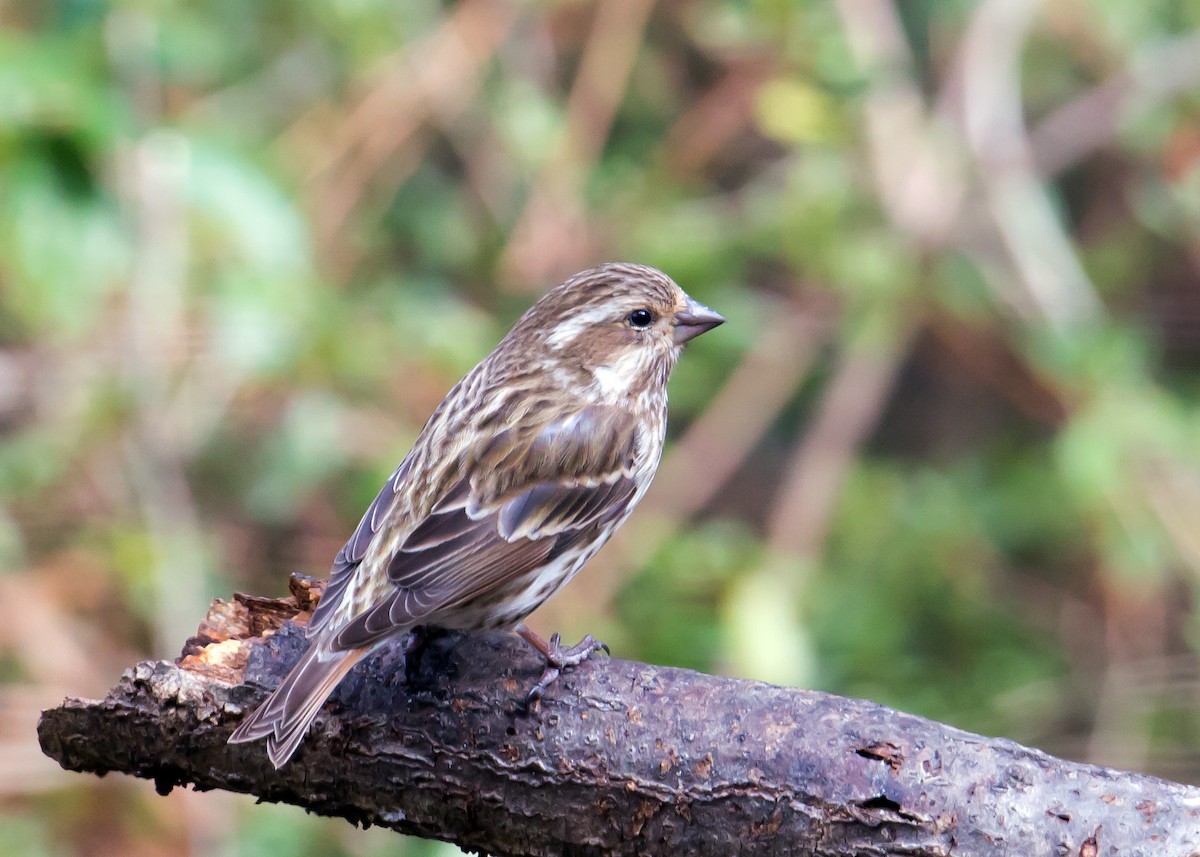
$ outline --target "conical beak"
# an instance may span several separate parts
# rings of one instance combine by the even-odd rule
[[[676,345],[680,345],[716,327],[725,322],[725,318],[716,312],[688,297],[685,310],[676,313],[673,339]]]

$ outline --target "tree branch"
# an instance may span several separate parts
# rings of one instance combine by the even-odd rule
[[[182,784],[244,792],[366,825],[375,824],[500,855],[720,854],[923,855],[1135,855],[1183,857],[1200,853],[1200,790],[1136,774],[1062,761],[1005,740],[988,739],[862,701],[602,657],[565,673],[540,703],[527,711],[522,700],[543,666],[530,649],[511,635],[435,636],[406,666],[397,649],[368,658],[341,686],[290,764],[274,772],[261,745],[226,745],[238,717],[262,699],[304,649],[303,625],[320,593],[320,583],[295,577],[292,598],[275,600],[236,595],[233,602],[217,601],[178,662],[140,662],[100,701],[69,700],[43,713],[38,732],[43,750],[67,769],[101,774],[115,770],[154,780],[162,793]]]

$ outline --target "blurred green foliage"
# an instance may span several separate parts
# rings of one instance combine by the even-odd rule
[[[1193,2],[694,2],[204,3],[14,0],[0,9],[0,592],[15,622],[0,633],[0,840],[16,853],[432,854],[453,850],[348,827],[217,795],[156,797],[136,783],[88,783],[56,772],[30,739],[37,710],[68,694],[101,694],[136,656],[170,656],[214,598],[235,589],[279,593],[290,570],[320,574],[445,390],[489,350],[535,295],[576,269],[617,257],[658,265],[731,322],[690,348],[672,383],[672,441],[659,483],[626,531],[533,624],[603,635],[621,656],[788,681],[866,698],[1057,752],[1200,783],[1200,5]]]

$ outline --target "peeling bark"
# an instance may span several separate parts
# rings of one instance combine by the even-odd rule
[[[244,792],[366,825],[375,824],[497,855],[775,855],[1145,855],[1149,857],[1200,857],[1200,789],[1144,776],[1064,761],[1008,741],[985,738],[863,701],[597,656],[566,674],[528,711],[522,701],[543,667],[530,648],[511,635],[435,636],[407,664],[396,649],[369,658],[344,681],[289,765],[274,772],[260,744],[227,746],[226,739],[241,715],[259,702],[304,650],[303,627],[319,594],[321,584],[295,577],[292,598],[218,600],[177,663],[146,661],[131,668],[103,701],[74,700],[45,712],[38,726],[42,749],[68,769],[101,774],[118,771],[154,780],[164,794],[177,785]]]

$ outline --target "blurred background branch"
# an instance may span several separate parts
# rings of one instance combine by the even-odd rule
[[[628,658],[807,684],[1084,759],[1200,783],[1200,6],[1188,1],[1036,0],[713,2],[182,4],[13,1],[0,6],[0,587],[10,618],[0,629],[0,839],[17,854],[394,854],[396,838],[210,796],[160,798],[132,783],[67,780],[34,746],[35,713],[69,693],[99,695],[138,654],[165,655],[213,597],[233,589],[280,593],[291,570],[320,574],[445,390],[486,352],[535,295],[579,267],[619,257],[661,266],[731,323],[698,342],[672,382],[671,442],[657,483],[628,527],[533,623],[539,630],[597,634]],[[404,841],[405,855],[442,854],[449,846]]]

